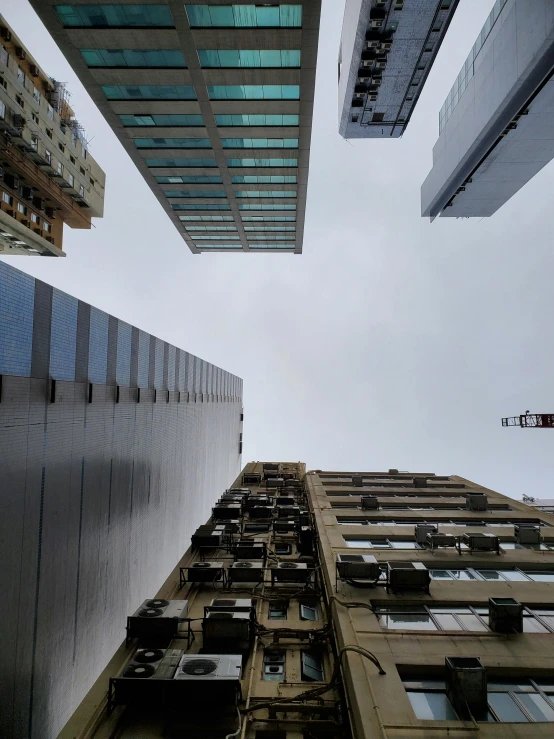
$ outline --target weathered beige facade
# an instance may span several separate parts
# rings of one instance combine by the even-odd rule
[[[89,153],[85,133],[77,120],[69,102],[69,94],[64,85],[46,75],[4,18],[0,15],[0,148],[1,152],[0,181],[0,253],[4,256],[18,255],[37,256],[63,256],[63,225],[68,224],[71,228],[91,229],[91,217],[103,217],[105,174]]]
[[[155,597],[188,600],[188,620],[170,646],[191,655],[214,654],[214,645],[206,640],[206,619],[215,598],[228,605],[238,598],[254,600],[255,610],[248,644],[217,642],[220,656],[235,649],[242,655],[241,696],[236,704],[221,703],[210,682],[193,706],[183,693],[180,710],[167,706],[154,709],[117,699],[117,684],[112,692],[113,712],[105,714],[110,678],[123,675],[140,641],[121,648],[59,737],[65,739],[172,736],[255,739],[399,739],[438,737],[551,737],[554,729],[554,594],[554,517],[457,476],[443,477],[429,473],[305,471],[303,463],[254,463],[248,464],[232,488],[247,490],[239,514],[216,503],[213,518],[193,536],[193,545]],[[488,713],[461,715],[457,697],[445,696],[445,658],[478,658],[486,670]],[[489,619],[489,598],[514,599],[523,605],[523,633],[499,633],[499,626]],[[258,582],[235,582],[235,564],[248,560],[242,548],[250,540],[267,551],[261,577]],[[421,563],[430,583],[427,590],[390,580],[389,563]],[[219,562],[225,572],[222,580],[200,583],[185,582],[193,564]],[[313,574],[303,583],[280,583],[275,573],[280,561],[305,565]],[[437,525],[439,534],[454,534],[456,547],[432,548],[422,540],[420,525]],[[337,567],[337,558],[367,555],[374,559],[372,577]],[[491,551],[470,551],[461,541],[466,532],[498,535]],[[240,529],[215,546],[210,538],[216,525],[232,528],[235,516]],[[541,544],[522,544],[526,537],[541,536]],[[283,503],[299,506],[286,513],[280,498],[294,498]],[[184,638],[189,625],[195,633],[192,644]],[[267,511],[264,496],[274,497]],[[268,680],[268,668],[280,677]]]

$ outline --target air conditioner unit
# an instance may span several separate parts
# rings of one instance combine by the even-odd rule
[[[466,496],[466,509],[473,511],[486,511],[488,508],[488,499],[486,494],[480,493],[468,493]]]
[[[440,547],[456,547],[458,541],[456,536],[450,534],[440,533],[428,533],[425,540],[425,544],[432,549]]]
[[[489,625],[493,631],[506,634],[519,633],[523,633],[523,605],[513,598],[494,598],[489,598]]]
[[[241,515],[242,510],[242,506],[239,504],[228,503],[230,504],[222,503],[215,506],[212,511],[212,517],[217,520],[224,519],[235,519]]]
[[[359,100],[357,101],[363,101],[365,97],[366,93],[364,92],[355,92],[353,96],[353,101]]]
[[[516,541],[520,544],[527,545],[537,545],[541,543],[542,538],[540,532],[540,526],[534,525],[519,524],[514,526]]]
[[[261,482],[261,473],[244,473],[243,476],[242,481],[244,485],[259,485]]]
[[[247,488],[239,488],[241,487],[234,488],[234,487],[226,490],[225,492],[228,493],[240,495],[247,497],[250,495],[251,491]]]
[[[44,211],[46,206],[45,201],[42,197],[34,196],[32,202],[34,207],[40,211]]]
[[[215,646],[214,642],[233,642],[237,649],[237,643],[249,641],[251,632],[251,616],[249,612],[225,611],[218,610],[214,611],[209,610],[202,623],[203,641],[205,648],[210,649],[210,644]]]
[[[371,19],[370,22],[370,27],[373,29],[378,29],[383,27],[385,22],[383,19]]]
[[[249,515],[251,519],[271,519],[273,516],[274,507],[272,506],[257,505],[250,508],[248,510]]]
[[[241,675],[241,669],[242,659],[241,655],[220,655],[198,654],[185,654],[180,660],[175,676],[175,680],[198,681],[204,682],[223,681],[236,682],[238,687]]]
[[[302,485],[301,481],[295,478],[291,478],[287,480],[285,480],[285,488],[301,489]]]
[[[336,561],[337,570],[339,575],[343,579],[359,579],[378,580],[380,576],[381,572],[377,559],[372,555],[354,554],[337,554]]]
[[[20,194],[22,199],[29,201],[33,200],[33,188],[28,186],[22,186],[20,189]]]
[[[26,59],[26,51],[21,47],[16,47],[15,50],[16,55],[19,59],[24,60]]]
[[[281,562],[275,567],[271,567],[272,581],[290,583],[288,582],[305,583],[311,578],[312,570],[308,569],[307,563],[303,562],[295,562],[287,561],[285,562]]]
[[[276,463],[265,463],[264,462],[263,467],[264,472],[267,471],[278,471],[280,466]]]
[[[304,527],[305,526],[310,526],[312,522],[311,521],[311,517],[309,511],[300,509],[299,521],[299,525]]]
[[[363,485],[363,477],[361,476],[352,476],[352,485],[358,487],[362,487]],[[365,88],[363,91],[365,95]]]
[[[193,549],[210,547],[213,548],[217,548],[221,547],[224,535],[224,532],[220,530],[211,529],[209,530],[196,533],[191,536],[191,544]]]
[[[499,551],[499,537],[492,534],[470,533],[464,533],[462,537],[462,541],[470,550],[491,551]]]
[[[6,173],[4,176],[4,181],[7,186],[12,189],[17,190],[20,184],[19,178],[12,174]]]
[[[291,533],[295,531],[297,527],[297,523],[295,520],[281,519],[282,520],[276,519],[273,522],[273,529],[275,533]]]
[[[232,564],[228,571],[228,577],[231,582],[262,582],[264,575],[264,570],[263,561],[259,560],[255,561],[239,561]]]
[[[477,720],[486,719],[488,711],[487,698],[487,683],[486,670],[478,658],[470,657],[445,657],[446,694],[461,720],[470,720],[472,717]]]
[[[179,623],[187,617],[188,609],[188,601],[182,600],[149,599],[145,601],[137,611],[127,619],[127,639],[136,638],[148,640],[149,645],[156,646],[161,644],[165,646],[177,635]]]
[[[299,506],[295,505],[282,505],[277,508],[278,518],[298,518],[300,511]]]
[[[420,544],[426,543],[427,534],[433,534],[438,532],[438,527],[433,524],[416,524],[415,529],[415,541]]]
[[[367,509],[373,509],[375,510],[379,508],[379,502],[377,497],[373,495],[361,496],[361,506],[362,510]]]
[[[295,497],[290,495],[281,495],[276,498],[275,502],[277,506],[294,506],[296,502]]]
[[[376,102],[377,100],[377,95],[375,94],[371,94],[373,95],[369,95],[369,100],[372,102]]]
[[[423,488],[427,487],[428,483],[428,478],[424,477],[414,477],[413,480],[413,486],[416,488]]]
[[[392,48],[392,41],[388,41],[386,42],[382,42],[380,45],[381,49],[385,51],[390,51]]]
[[[256,506],[268,506],[273,504],[273,498],[265,495],[253,495],[248,498],[246,504],[248,512],[252,508]]]
[[[33,64],[31,64],[29,68],[30,74],[30,75],[34,77],[38,77],[39,75],[39,69],[37,65]]]
[[[266,488],[277,488],[282,487],[284,486],[284,482],[283,478],[279,477],[275,478],[270,478],[266,480]]]
[[[382,70],[386,68],[386,64],[387,64],[386,58],[384,59],[377,59],[374,66],[376,70]]]
[[[209,607],[210,611],[218,611],[216,610],[231,612],[241,612],[252,613],[254,608],[254,601],[250,599],[214,598]]]
[[[110,679],[110,687],[109,706],[139,702],[143,702],[149,705],[160,705],[164,703],[165,690],[176,674],[184,650],[176,649],[167,649],[147,648],[149,649],[137,649],[119,677]]]
[[[387,592],[391,591],[414,590],[424,590],[429,593],[430,579],[430,573],[423,563],[419,562],[387,562]]]
[[[378,39],[375,39],[371,40],[366,40],[364,46],[365,49],[378,49],[381,47],[381,43]]]
[[[0,29],[0,37],[6,41],[10,41],[12,37],[12,36],[11,32],[6,28],[4,27]]]
[[[53,207],[46,207],[45,210],[45,216],[53,220],[56,216],[56,209]]]
[[[266,545],[264,541],[253,539],[240,540],[235,546],[234,555],[236,560],[244,559],[245,560],[255,560],[259,559],[261,560],[265,559],[266,551]]]
[[[223,562],[196,562],[187,569],[187,582],[213,582],[222,578],[224,570]]]
[[[397,475],[399,474],[399,470],[395,468],[391,468],[388,470],[388,474],[391,475]]]

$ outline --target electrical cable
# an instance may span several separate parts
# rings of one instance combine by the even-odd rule
[[[241,713],[238,707],[237,706],[238,722],[238,728],[234,733],[226,735],[225,739],[232,739],[240,734],[242,727],[242,718]]]

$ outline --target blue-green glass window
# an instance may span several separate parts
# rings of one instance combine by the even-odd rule
[[[239,203],[239,210],[256,210],[260,211],[269,210],[281,211],[288,210],[296,210],[296,204],[286,204],[282,203],[278,204],[264,204],[258,203],[254,204],[250,203]]]
[[[191,176],[179,175],[177,176],[158,176],[155,178],[157,183],[162,184],[221,184],[223,179],[219,176],[207,176],[195,175]]]
[[[239,191],[235,192],[235,197],[265,198],[293,198],[297,195],[296,191],[267,191],[263,190],[261,191]]]
[[[296,216],[254,216],[242,215],[242,222],[273,222],[271,223],[280,222],[296,222]]]
[[[253,234],[248,236],[248,240],[257,241],[289,241],[295,237],[290,234],[273,234],[269,235],[263,234]]]
[[[210,140],[206,138],[134,138],[133,140],[137,148],[167,148],[174,149],[181,148],[185,149],[200,148],[211,148]]]
[[[193,231],[235,231],[237,230],[236,226],[232,225],[219,226],[211,225],[187,225],[186,230],[190,232]]]
[[[227,167],[249,167],[253,168],[266,167],[298,167],[298,159],[272,158],[234,158],[232,159],[227,159]]]
[[[179,216],[179,220],[183,221],[206,222],[225,222],[234,221],[234,217],[230,215],[194,215],[192,216]]]
[[[218,126],[299,126],[299,115],[265,114],[216,114],[215,118]]]
[[[136,115],[128,114],[121,114],[119,117],[124,126],[154,126],[177,127],[185,126],[188,127],[195,127],[204,126],[203,115],[169,114]]]
[[[200,63],[203,68],[300,68],[301,54],[300,50],[210,50],[198,49],[198,55]]]
[[[149,4],[145,5],[137,4],[130,5],[110,4],[99,5],[60,5],[54,6],[61,22],[64,27],[84,27],[101,28],[105,27],[120,28],[135,27],[140,28],[159,27],[170,28],[174,27],[174,22],[170,11],[166,4],[153,5]]]
[[[196,241],[212,240],[213,241],[222,240],[226,241],[231,240],[239,240],[239,235],[207,235],[195,234],[190,237]]]
[[[163,50],[89,49],[79,49],[88,67],[127,68],[186,68],[185,55],[179,50]]]
[[[298,148],[298,139],[294,138],[221,138],[222,148]]]
[[[226,5],[216,6],[204,4],[187,4],[185,6],[189,21],[190,27],[211,27],[236,28],[291,27],[300,28],[302,24],[302,6],[290,4],[274,5],[267,7],[256,5]]]
[[[295,243],[261,243],[251,244],[249,243],[248,245],[250,249],[295,249]]]
[[[232,177],[232,184],[297,184],[297,179],[296,175],[245,175],[241,176],[237,175]]]
[[[194,88],[190,86],[156,85],[103,85],[102,89],[108,100],[192,100],[196,99]]]
[[[190,190],[192,191],[184,190],[164,190],[164,195],[169,198],[215,198],[226,197],[226,193],[223,191],[210,191]]]
[[[295,226],[244,226],[244,230],[247,232],[254,232],[271,231],[276,232],[280,231],[287,232],[295,232],[296,228]],[[256,238],[262,238],[261,236]]]
[[[207,88],[210,99],[217,100],[298,100],[300,96],[300,89],[299,85],[208,85]]]
[[[177,211],[178,210],[202,210],[200,211],[209,210],[230,210],[230,204],[210,203],[190,204],[186,204],[180,203],[178,204],[172,204],[172,209]]]
[[[217,167],[216,159],[202,158],[147,158],[145,160],[148,167],[165,168],[208,168]]]
[[[201,251],[209,248],[216,249],[238,249],[236,250],[242,249],[240,243],[229,244],[229,243],[216,243],[212,244],[208,244],[196,245]]]

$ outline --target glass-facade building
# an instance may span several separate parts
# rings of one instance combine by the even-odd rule
[[[0,262],[0,548],[2,589],[9,602],[0,620],[4,644],[0,660],[3,677],[0,722],[2,739],[54,739],[125,638],[124,619],[163,584],[189,545],[193,530],[209,516],[216,491],[227,487],[240,470],[242,399],[242,379],[148,333]]]
[[[53,0],[30,0],[193,253],[220,251],[265,251],[301,253],[303,237],[321,0],[299,0],[287,3],[224,2],[184,3],[178,13],[169,2],[128,4],[81,2],[65,5]],[[236,237],[226,245],[211,243],[181,219],[181,210],[195,210],[197,221],[211,221],[213,210],[228,210]],[[280,217],[295,224],[294,233],[287,229],[287,244],[261,243],[257,233],[245,230],[243,210],[258,211],[261,225],[270,219],[277,230]],[[194,185],[185,195],[171,185],[184,182]],[[246,195],[234,186],[246,184],[261,185]],[[285,194],[271,185],[286,183],[295,187]],[[214,196],[211,183],[222,184],[221,193]],[[248,209],[241,204],[242,197],[249,197]],[[237,179],[237,172],[252,179]]]

